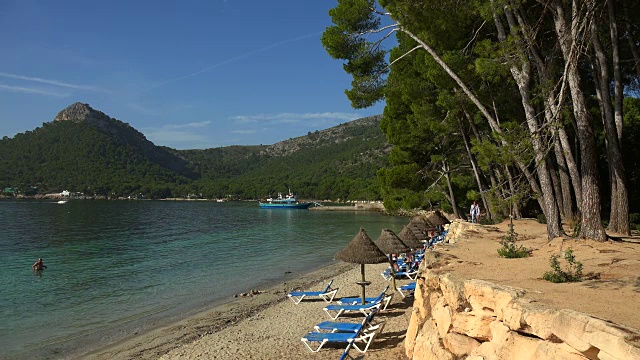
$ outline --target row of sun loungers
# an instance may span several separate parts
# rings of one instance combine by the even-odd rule
[[[330,317],[332,321],[324,321],[314,326],[314,330],[303,336],[301,340],[310,351],[317,352],[327,343],[343,343],[347,345],[340,359],[344,359],[348,356],[348,352],[353,348],[362,353],[366,352],[375,339],[377,335],[381,333],[384,327],[385,322],[374,322],[374,317],[381,311],[385,310],[393,298],[393,293],[387,295],[388,285],[378,296],[365,298],[365,304],[361,304],[362,299],[358,297],[338,299],[335,304],[326,305],[323,309]],[[296,305],[306,298],[319,298],[328,303],[333,301],[338,289],[331,288],[332,280],[325,288],[319,291],[294,291],[287,295]],[[336,321],[340,316],[349,313],[361,313],[366,318],[361,322],[348,322]]]
[[[399,287],[397,287],[398,292],[400,293],[403,298],[413,295],[416,289],[416,282],[414,281],[410,283]]]
[[[331,288],[333,281],[332,279],[328,284],[324,290],[318,291],[295,291],[288,294],[288,296],[295,304],[299,304],[305,297],[318,297],[322,299],[327,302],[331,302],[334,298],[337,293],[338,289]]]

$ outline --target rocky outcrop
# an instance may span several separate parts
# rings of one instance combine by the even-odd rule
[[[526,298],[526,291],[479,280],[463,280],[451,273],[441,274],[427,267],[426,262],[420,269],[412,314],[405,341],[405,353],[411,359],[466,359],[470,360],[515,359],[621,359],[640,359],[640,331],[572,310],[557,310]]]
[[[464,220],[458,219],[454,219],[450,224],[445,226],[449,231],[446,237],[445,242],[450,243],[456,243],[459,239],[468,237],[473,236],[474,232],[476,234],[492,232],[498,232],[497,228],[475,224]]]
[[[329,146],[352,140],[358,132],[352,130],[360,128],[369,128],[373,125],[379,124],[382,117],[381,115],[376,115],[355,120],[327,129],[310,132],[305,136],[298,137],[276,143],[259,152],[261,156],[285,156],[290,155],[306,147],[312,147]],[[390,145],[382,149],[371,149],[371,154],[361,154],[365,162],[367,158],[376,159],[383,154],[387,154],[390,150]],[[383,139],[384,135],[381,130],[377,136]],[[371,139],[361,139],[366,141]]]
[[[114,140],[123,145],[133,147],[137,149],[146,157],[153,162],[161,166],[191,178],[196,177],[186,160],[168,151],[164,148],[157,146],[147,139],[144,135],[128,124],[114,118],[112,118],[100,111],[96,110],[84,103],[76,102],[58,113],[53,122],[57,122],[68,121],[80,123],[85,123],[108,135]]]

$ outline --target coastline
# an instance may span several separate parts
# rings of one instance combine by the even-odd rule
[[[516,260],[499,258],[495,253],[500,238],[506,230],[505,222],[494,226],[471,226],[453,243],[439,245],[434,252],[439,264],[431,270],[438,273],[452,273],[465,279],[479,279],[525,291],[532,301],[559,309],[571,309],[615,322],[624,326],[638,327],[640,318],[629,304],[636,303],[639,298],[633,270],[640,262],[635,244],[599,243],[587,240],[556,239],[548,243],[543,225],[530,220],[518,220],[516,227],[524,244],[535,250],[531,258]],[[272,287],[254,297],[238,298],[172,324],[133,337],[81,356],[90,359],[161,359],[198,358],[223,359],[337,359],[345,347],[327,345],[320,352],[312,354],[299,340],[318,323],[329,319],[322,309],[326,303],[321,300],[307,300],[295,306],[285,295],[293,289],[318,290],[326,280],[334,279],[334,286],[339,288],[336,298],[359,296],[361,290],[355,283],[360,277],[360,266],[343,263],[335,263],[301,275]],[[396,291],[389,308],[377,316],[378,321],[386,321],[384,330],[365,354],[366,359],[406,359],[404,341],[412,314],[420,309],[413,309],[413,297],[402,298]],[[548,255],[572,245],[589,270],[599,270],[599,277],[572,284],[553,284],[542,280],[539,276],[548,266]],[[367,280],[373,282],[367,289],[367,296],[375,296],[389,284],[380,275],[388,264],[365,265]],[[363,316],[357,315],[339,319],[343,321],[360,322]],[[410,281],[400,279],[398,286]],[[351,356],[358,357],[359,353],[352,350]],[[617,296],[611,297],[613,290]]]
[[[209,309],[196,313],[176,322],[156,327],[144,332],[130,336],[109,345],[72,357],[91,359],[156,359],[162,356],[169,359],[174,357],[176,353],[183,353],[197,342],[257,317],[263,317],[266,311],[278,311],[285,314],[303,309],[305,314],[309,312],[309,304],[316,309],[312,310],[321,322],[329,318],[322,310],[323,302],[307,301],[296,306],[285,296],[293,289],[314,289],[322,286],[323,282],[334,279],[334,284],[342,282],[337,297],[352,296],[359,294],[355,284],[352,290],[350,284],[360,276],[359,267],[341,262],[328,265],[300,275],[294,279],[279,283],[266,289],[258,289],[260,293],[253,296],[231,298],[226,302],[214,305]],[[374,284],[367,289],[369,294],[377,293],[379,287],[386,283],[379,274],[381,270],[375,268],[386,267],[386,263],[377,265],[368,265],[367,274]],[[296,341],[289,345],[299,349],[303,358],[311,354],[300,341],[300,337],[313,329],[314,322],[309,321],[296,336]]]

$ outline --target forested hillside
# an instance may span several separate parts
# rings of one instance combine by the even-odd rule
[[[208,197],[218,194],[228,194],[239,195],[244,198],[258,198],[286,190],[290,188],[302,197],[316,199],[349,199],[372,200],[381,198],[376,180],[376,171],[388,163],[388,146],[379,126],[380,116],[358,120],[325,130],[313,132],[305,136],[285,141],[266,147],[252,147],[250,152],[246,147],[238,147],[204,150],[209,153],[214,152],[219,156],[204,156],[198,151],[180,152],[188,159],[198,163],[196,156],[202,156],[206,162],[200,161],[203,178],[196,183]],[[245,161],[232,161],[242,153]]]
[[[387,101],[381,127],[394,148],[390,158],[391,166],[379,172],[386,208],[411,208],[439,203],[457,215],[464,216],[472,200],[480,202],[487,219],[500,220],[507,216],[536,216],[546,222],[549,238],[565,235],[561,223],[571,224],[573,235],[605,241],[605,225],[610,232],[629,234],[631,220],[639,218],[638,153],[629,150],[638,143],[638,101],[640,74],[640,4],[637,0],[533,1],[489,0],[474,1],[454,0],[415,1],[338,0],[337,6],[328,12],[334,24],[321,36],[323,45],[330,56],[343,62],[343,69],[353,77],[352,88],[345,91],[354,108],[364,108],[382,100]]]
[[[43,194],[65,190],[84,193],[88,196],[164,198],[169,197],[187,197],[255,199],[286,191],[290,188],[302,197],[317,199],[380,199],[380,193],[376,181],[376,170],[387,163],[387,142],[379,127],[380,116],[361,119],[268,146],[234,146],[201,150],[178,150],[155,146],[131,126],[77,102],[59,113],[53,122],[44,123],[42,127],[0,141],[0,189],[11,188],[19,194]]]

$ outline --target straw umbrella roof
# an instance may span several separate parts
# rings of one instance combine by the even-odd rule
[[[335,255],[335,259],[350,263],[363,264],[375,264],[388,262],[388,257],[376,245],[366,233],[364,229],[360,229],[358,233],[349,244]]]
[[[418,215],[413,217],[409,222],[407,226],[413,233],[416,238],[420,241],[429,240],[428,231],[436,227],[430,223],[427,219],[422,216]]]
[[[427,215],[426,217],[428,221],[435,225],[445,225],[450,223],[451,222],[438,211],[437,210]]]
[[[388,229],[382,229],[381,234],[375,242],[378,247],[383,252],[387,254],[396,254],[410,252],[411,250],[392,230]]]
[[[403,242],[410,248],[415,249],[422,248],[423,245],[413,232],[410,227],[411,226],[407,225],[403,227],[403,228],[398,234],[398,236],[402,242]]]

